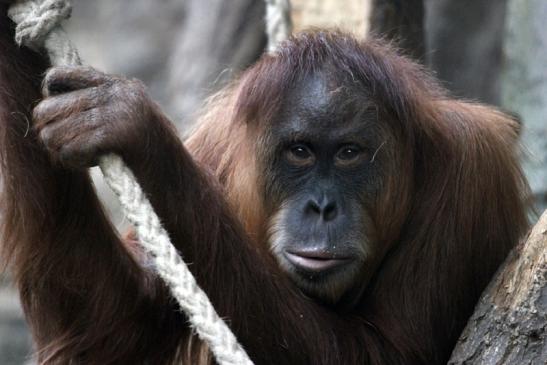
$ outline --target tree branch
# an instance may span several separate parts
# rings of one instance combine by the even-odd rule
[[[532,230],[527,240],[514,249],[484,293],[453,351],[449,364],[503,364],[507,365],[538,364],[547,364],[547,210]]]

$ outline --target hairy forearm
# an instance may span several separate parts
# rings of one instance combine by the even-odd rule
[[[165,290],[154,277],[143,272],[122,246],[118,237],[104,215],[86,171],[63,168],[50,155],[30,124],[32,107],[40,97],[40,82],[47,65],[40,55],[13,43],[13,30],[4,12],[0,14],[0,122],[0,153],[2,157],[2,239],[0,243],[1,259],[8,264],[18,285],[27,320],[31,327],[40,362],[48,358],[51,363],[133,363],[153,358],[154,354],[173,348],[173,339],[178,340],[185,323],[174,320],[182,317],[174,309]],[[162,345],[149,339],[151,331],[165,333]],[[111,339],[114,332],[118,338],[123,338],[123,345]],[[95,353],[94,359],[85,357]]]
[[[203,239],[204,229],[199,228],[215,224],[217,206],[212,206],[215,198],[219,193],[214,185],[214,181],[203,172],[196,164],[178,137],[173,125],[153,102],[146,100],[142,103],[148,104],[138,109],[147,110],[139,117],[147,118],[146,122],[141,122],[148,127],[136,138],[134,143],[119,151],[127,165],[131,169],[171,238],[187,256],[192,254],[189,250],[194,240],[199,238]],[[200,213],[211,210],[211,214],[206,217]]]

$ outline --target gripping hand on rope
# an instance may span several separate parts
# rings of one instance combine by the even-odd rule
[[[53,160],[69,168],[83,168],[98,165],[99,157],[107,153],[115,153],[127,160],[142,161],[145,156],[147,143],[158,144],[163,142],[151,140],[154,136],[162,135],[161,130],[150,134],[151,130],[160,129],[165,127],[154,114],[156,108],[148,97],[141,82],[110,76],[89,67],[79,66],[62,66],[51,69],[47,74],[43,83],[43,99],[34,109],[33,118],[40,138]]]
[[[60,26],[60,22],[70,16],[72,3],[68,0],[21,0],[10,2],[9,16],[16,24],[15,40],[19,45],[46,52],[52,65],[60,66],[49,71],[44,80],[43,94],[44,100],[34,109],[33,118],[38,137],[50,155],[51,160],[65,168],[76,169],[99,165],[107,182],[118,196],[128,219],[136,228],[140,245],[152,260],[157,273],[165,282],[200,338],[206,342],[219,364],[251,364],[250,360],[230,330],[216,312],[204,291],[200,287],[171,242],[167,231],[176,239],[189,238],[188,233],[180,223],[185,217],[187,226],[196,226],[204,222],[193,222],[192,208],[199,211],[204,199],[203,190],[209,190],[210,196],[215,189],[201,189],[209,184],[179,141],[170,124],[146,94],[141,83],[103,74],[91,68],[78,66],[81,62],[77,52]],[[267,31],[271,40],[269,49],[288,34],[290,28],[279,21],[288,22],[288,1],[268,1]],[[181,210],[175,202],[188,202],[188,196],[197,196],[196,204]],[[200,191],[187,191],[189,185],[200,187]],[[227,232],[223,240],[231,239]],[[166,156],[174,156],[167,163]],[[221,201],[219,196],[210,199]],[[214,219],[209,225],[216,226]],[[208,241],[203,236],[199,241]],[[185,258],[193,259],[190,254]]]
[[[195,188],[203,188],[207,183],[196,176],[193,162],[177,137],[171,124],[145,92],[143,84],[138,81],[108,75],[89,67],[77,66],[63,66],[50,69],[43,82],[43,100],[34,108],[33,119],[40,139],[49,153],[52,160],[66,168],[82,168],[100,165],[107,181],[118,196],[128,218],[136,227],[140,244],[153,260],[152,265],[169,286],[173,295],[187,315],[201,338],[207,341],[220,364],[252,364],[227,326],[220,318],[169,240],[166,230],[179,239],[187,234],[185,227],[196,224],[176,220],[181,216],[178,202],[188,201],[184,194],[192,193],[183,185],[186,180],[193,182]],[[164,228],[155,214],[154,209],[162,219]],[[122,162],[121,157],[130,170]]]
[[[153,139],[162,135],[161,129],[166,127],[166,123],[162,123],[154,105],[147,95],[141,82],[108,75],[89,67],[79,66],[63,66],[50,69],[43,82],[43,99],[34,109],[33,118],[39,137],[55,162],[69,168],[83,168],[98,165],[99,157],[107,153],[115,153],[129,161],[143,161],[147,152],[146,144],[150,144],[155,146],[164,142]]]

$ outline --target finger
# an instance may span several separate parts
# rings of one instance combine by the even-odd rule
[[[104,124],[96,121],[96,113],[91,111],[45,126],[39,133],[39,139],[46,148],[52,161],[60,164],[65,167],[72,168],[79,168],[95,166],[102,151],[107,148],[104,130]]]
[[[81,89],[97,86],[105,83],[112,78],[108,75],[88,66],[61,66],[49,69],[44,78],[42,86],[42,93],[44,97],[55,95]]]
[[[53,123],[48,124],[39,129],[38,134],[39,139],[49,150],[57,150],[77,136],[83,134],[87,134],[95,128],[95,121],[87,114],[77,114],[64,119],[57,120]]]
[[[102,150],[102,146],[97,142],[93,141],[99,139],[94,135],[87,137],[81,134],[59,148],[55,159],[63,166],[69,168],[90,168],[98,165],[99,157],[105,154]]]
[[[54,121],[68,118],[72,115],[80,113],[100,105],[102,101],[101,92],[97,87],[90,88],[74,91],[68,93],[46,98],[39,103],[33,110],[33,119],[35,127],[39,129],[48,124]]]

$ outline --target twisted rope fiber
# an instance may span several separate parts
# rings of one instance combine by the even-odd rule
[[[189,321],[201,339],[207,342],[218,363],[222,365],[241,364],[252,365],[251,361],[226,324],[218,315],[207,296],[201,289],[186,265],[170,241],[168,235],[130,169],[125,165],[120,157],[112,154],[101,157],[99,164],[106,181],[117,196],[128,219],[136,228],[139,243],[154,261],[157,272],[169,287],[172,294],[188,317]],[[77,51],[71,43],[60,25],[61,21],[68,18],[71,13],[71,2],[67,0],[22,0],[13,5],[9,11],[9,16],[17,25],[15,38],[18,44],[25,45],[37,50],[43,48],[47,50],[52,65],[77,65],[81,64]]]

